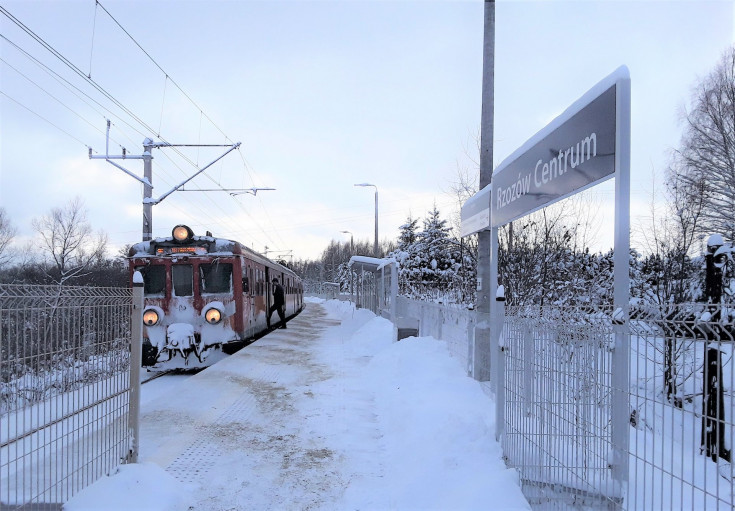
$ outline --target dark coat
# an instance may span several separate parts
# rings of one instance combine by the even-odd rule
[[[273,305],[279,307],[285,305],[285,296],[283,287],[279,284],[274,284],[273,297]]]

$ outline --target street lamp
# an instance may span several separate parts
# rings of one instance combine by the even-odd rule
[[[374,255],[377,259],[378,255],[378,189],[376,185],[368,183],[360,183],[353,186],[366,187],[375,187],[375,228],[374,251]]]
[[[345,230],[343,230],[339,232],[346,234],[350,234],[351,238],[351,256],[354,255],[354,248],[353,235],[351,231]]]
[[[276,190],[275,188],[265,187],[256,187],[252,188],[244,189],[233,192],[230,192],[230,195],[233,196],[245,194],[250,194],[256,196],[258,191],[267,191]]]

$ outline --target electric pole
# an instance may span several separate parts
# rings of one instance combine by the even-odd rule
[[[240,146],[240,142],[233,144],[171,144],[167,142],[154,142],[148,137],[143,142],[143,155],[128,155],[124,147],[121,155],[109,155],[109,135],[111,122],[108,118],[106,136],[106,152],[104,156],[93,156],[91,147],[89,150],[89,159],[103,159],[140,182],[144,185],[143,208],[142,241],[148,241],[152,239],[153,224],[152,217],[152,206],[158,204],[175,191],[182,189],[184,185],[203,172],[230,152]],[[229,147],[224,153],[164,194],[157,199],[152,198],[152,177],[153,173],[152,162],[152,149],[166,147]],[[111,160],[124,160],[127,159],[144,159],[144,179],[140,177]],[[231,191],[226,188],[220,191]]]
[[[491,257],[497,258],[497,242],[493,243],[491,229],[478,232],[477,293],[477,310],[479,314],[478,323],[486,326],[475,328],[475,352],[473,373],[476,380],[487,381],[491,379],[490,363],[492,358],[490,329],[492,300],[494,301],[498,283],[491,280]],[[480,177],[479,190],[491,183],[493,168],[494,97],[494,51],[495,29],[495,0],[486,0],[484,4],[484,30],[482,98],[480,156]]]
[[[143,218],[142,241],[148,241],[152,239],[152,208],[153,204],[151,203],[152,195],[152,156],[151,151],[153,147],[153,142],[150,138],[146,138],[143,143],[144,147],[143,158],[144,156],[144,177],[148,183],[144,184],[143,205]]]

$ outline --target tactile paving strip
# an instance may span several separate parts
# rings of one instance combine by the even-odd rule
[[[182,483],[198,483],[215,464],[217,460],[223,453],[221,449],[212,439],[212,435],[216,435],[218,427],[235,422],[247,423],[252,414],[258,412],[258,403],[256,397],[245,390],[242,395],[238,398],[220,415],[209,425],[201,427],[200,436],[187,447],[182,454],[176,457],[166,469],[169,473]],[[269,381],[277,381],[279,369],[277,366],[261,366],[254,378]]]

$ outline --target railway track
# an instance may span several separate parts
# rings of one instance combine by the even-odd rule
[[[176,371],[173,369],[169,369],[169,370],[158,372],[153,373],[153,375],[143,380],[140,381],[141,385],[142,385],[158,378],[174,372]]]

